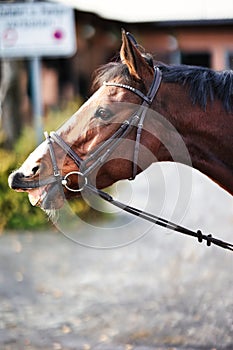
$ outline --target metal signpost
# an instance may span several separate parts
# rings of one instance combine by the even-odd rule
[[[31,88],[32,92],[32,99],[34,119],[34,124],[36,133],[37,143],[41,142],[43,133],[42,122],[41,80],[41,57],[51,57],[70,56],[74,54],[76,50],[76,43],[74,13],[72,9],[62,5],[43,2],[35,2],[31,1],[26,3],[22,3],[0,4],[0,58],[10,58],[14,59],[21,58],[29,58],[30,62],[30,71],[32,84]]]

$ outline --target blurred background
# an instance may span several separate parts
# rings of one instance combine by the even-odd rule
[[[158,60],[168,63],[179,63],[204,66],[218,70],[233,69],[233,11],[232,0],[213,1],[207,0],[183,1],[119,0],[115,2],[106,0],[53,0],[45,3],[69,5],[73,12],[76,50],[67,57],[60,55],[33,57],[5,57],[4,52],[4,40],[8,39],[8,48],[14,43],[15,35],[2,35],[3,23],[8,15],[14,17],[14,10],[3,9],[2,5],[17,5],[24,1],[0,1],[0,223],[0,348],[4,350],[38,349],[49,350],[53,349],[150,350],[170,349],[229,350],[233,348],[233,303],[232,298],[233,276],[233,262],[231,254],[215,247],[208,248],[191,239],[167,231],[118,214],[111,216],[111,225],[108,217],[89,208],[86,202],[76,202],[74,209],[81,218],[90,216],[107,223],[93,226],[77,221],[77,229],[71,239],[94,242],[126,235],[130,240],[135,232],[147,232],[142,239],[133,244],[117,250],[94,250],[85,248],[58,234],[41,209],[31,207],[26,194],[16,193],[8,188],[7,179],[10,172],[18,167],[36,146],[43,130],[53,130],[72,115],[91,94],[90,90],[93,71],[101,65],[118,58],[121,44],[121,27],[131,32],[140,44]],[[200,228],[226,241],[233,242],[233,198],[203,175],[192,169],[173,164],[154,165],[134,182],[113,190],[114,195],[126,200],[130,197],[138,207],[145,205],[141,202],[146,198],[149,211],[169,218],[195,230]],[[34,97],[35,82],[40,93],[39,115],[35,116]],[[34,80],[33,69],[35,62],[39,68],[39,79]],[[56,32],[56,39],[60,39],[60,32]],[[31,24],[29,15],[27,23]]]

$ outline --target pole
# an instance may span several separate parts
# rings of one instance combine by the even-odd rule
[[[33,113],[33,122],[35,133],[36,141],[37,145],[41,143],[43,139],[43,131],[42,120],[43,110],[42,106],[41,89],[41,58],[37,56],[30,58],[29,63],[30,78],[31,84],[31,97]],[[25,1],[31,3],[36,2],[33,0],[27,0]]]
[[[37,57],[32,57],[29,62],[30,68],[31,91],[32,102],[33,114],[33,121],[36,139],[37,145],[41,143],[43,139],[43,131],[42,120],[43,110],[42,106],[41,89],[41,61],[40,57],[35,56]]]

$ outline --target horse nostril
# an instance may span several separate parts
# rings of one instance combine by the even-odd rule
[[[36,174],[39,170],[39,166],[36,166],[32,168],[32,171],[33,175],[37,175]]]

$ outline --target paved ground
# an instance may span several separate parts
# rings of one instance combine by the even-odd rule
[[[92,349],[99,350],[205,350],[233,350],[233,254],[219,248],[200,245],[196,240],[167,232],[158,228],[151,231],[138,241],[125,247],[111,250],[98,250],[83,247],[73,242],[59,232],[23,233],[9,233],[0,237],[0,350],[60,350],[87,350]],[[183,224],[196,228],[202,227],[217,233],[219,237],[233,242],[232,226],[233,222],[233,207],[231,198],[211,185],[204,188],[194,185],[194,196],[184,219]],[[79,236],[100,236],[102,229],[79,229]],[[120,225],[120,231],[125,232],[124,216]],[[136,231],[140,225],[138,221],[133,226]]]
[[[1,263],[0,310],[0,349],[148,349],[233,349],[233,311],[232,292],[233,280],[231,255],[216,248],[207,249],[183,238],[171,236],[159,239],[151,234],[133,245],[116,250],[104,251],[87,249],[74,244],[58,233],[41,233],[36,235],[24,234],[3,236],[0,241]]]

